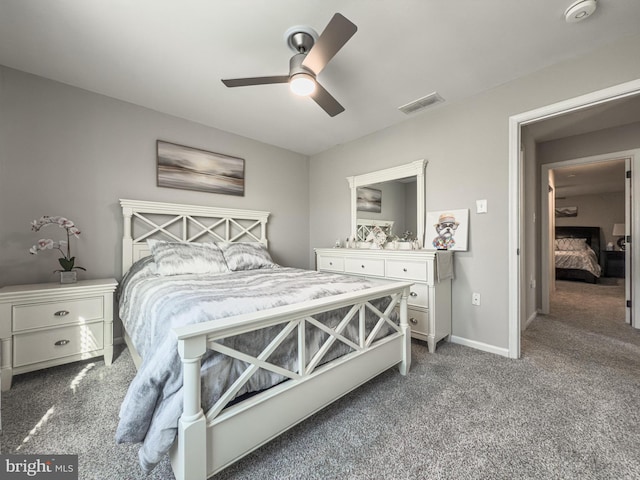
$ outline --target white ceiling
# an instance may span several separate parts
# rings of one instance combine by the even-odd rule
[[[410,118],[396,108],[435,91],[451,103],[638,32],[640,5],[638,0],[598,0],[598,10],[582,23],[566,24],[562,15],[572,0],[515,1],[511,0],[189,0],[0,0],[0,64],[35,74],[308,155],[369,134]],[[335,12],[340,12],[357,25],[359,30],[317,78],[347,110],[332,119],[310,99],[292,96],[284,84],[227,89],[219,80],[225,78],[287,74],[291,52],[285,44],[284,32],[293,25],[308,25],[320,33]]]
[[[625,188],[625,160],[621,159],[580,165],[576,165],[554,169],[555,191],[557,198],[581,195],[597,194],[615,192],[624,192]]]

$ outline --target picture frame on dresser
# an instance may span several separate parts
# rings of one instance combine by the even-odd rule
[[[460,251],[468,251],[468,235],[469,213],[469,209],[456,209],[454,210],[430,211],[426,213],[426,219],[427,225],[426,230],[425,247],[430,248]]]

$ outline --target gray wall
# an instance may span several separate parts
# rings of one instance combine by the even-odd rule
[[[4,67],[0,68],[0,285],[55,281],[52,271],[58,267],[56,252],[42,252],[36,256],[28,254],[28,249],[40,238],[62,239],[58,227],[49,227],[39,233],[30,231],[30,221],[46,214],[66,216],[76,222],[82,232],[81,238],[72,240],[72,252],[77,258],[77,263],[88,270],[80,278],[120,277],[122,223],[118,199],[125,198],[272,211],[268,228],[271,250],[276,261],[289,266],[308,267],[309,222],[308,215],[308,157],[228,133]],[[156,187],[156,143],[158,139],[244,158],[246,179],[244,197]]]
[[[541,164],[553,163],[561,161],[635,149],[640,147],[640,121],[626,125],[604,129],[586,134],[573,136],[537,144],[537,154]]]
[[[331,246],[335,237],[344,237],[349,231],[349,192],[344,178],[424,158],[429,161],[426,171],[426,210],[470,209],[469,251],[455,253],[456,278],[453,284],[453,335],[489,346],[506,349],[508,345],[508,192],[508,121],[511,116],[617,84],[640,78],[640,62],[631,62],[640,47],[640,36],[635,36],[582,57],[554,66],[480,94],[463,102],[440,105],[417,115],[398,125],[347,144],[341,145],[312,157],[310,168],[310,207],[311,247]],[[474,214],[476,199],[488,199],[488,214]],[[479,292],[482,296],[482,306],[471,306],[471,292]]]
[[[563,198],[556,198],[556,207],[569,206],[578,206],[578,215],[575,217],[558,217],[555,220],[557,226],[592,226],[601,228],[601,246],[603,250],[607,243],[611,242],[615,245],[618,238],[612,235],[614,223],[625,223],[625,196],[624,192],[612,192],[590,195],[579,195]],[[622,186],[624,187],[624,179],[621,179]]]

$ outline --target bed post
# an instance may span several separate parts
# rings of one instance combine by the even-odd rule
[[[408,305],[407,301],[409,293],[409,287],[405,287],[403,291],[400,304],[400,327],[404,336],[403,347],[403,359],[399,366],[399,370],[402,375],[406,375],[409,371],[411,363],[411,330],[408,321]]]
[[[178,340],[178,349],[183,365],[183,412],[179,420],[177,441],[173,446],[171,452],[172,467],[177,480],[207,480],[207,443],[206,420],[201,405],[200,377],[201,359],[206,350],[206,336],[198,336]]]
[[[133,263],[133,253],[132,249],[133,245],[132,230],[132,221],[133,209],[130,207],[125,207],[123,204],[122,208],[123,212],[123,236],[122,245],[123,249],[122,256],[123,261],[122,266],[122,276],[126,273]]]

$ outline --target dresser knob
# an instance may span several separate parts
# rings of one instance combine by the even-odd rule
[[[407,272],[407,268],[403,268],[403,272]]]
[[[417,319],[416,319],[412,317],[409,319],[410,323],[414,324],[414,325],[418,323]]]
[[[331,266],[334,264],[331,262],[329,262],[329,265]]]
[[[415,292],[410,292],[410,296],[412,297],[416,297],[419,295]]]
[[[56,341],[54,345],[57,346],[63,346],[71,342],[70,341],[70,340],[63,339],[63,340]]]
[[[69,314],[69,311],[63,310],[62,310],[54,313],[54,316],[61,317],[65,316]]]
[[[360,267],[364,269],[365,267],[365,265],[360,265],[362,266]]]

